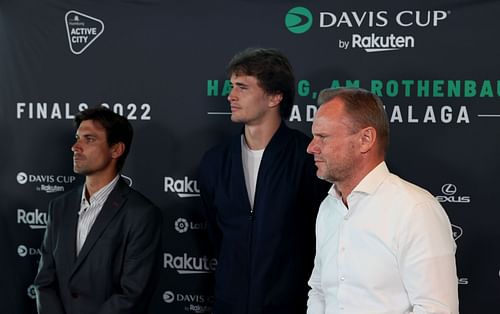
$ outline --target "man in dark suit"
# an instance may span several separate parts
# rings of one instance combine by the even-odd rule
[[[98,314],[133,313],[142,314],[146,312],[154,288],[155,278],[159,269],[160,230],[161,214],[159,209],[141,194],[129,187],[119,174],[130,148],[133,134],[132,126],[127,119],[105,108],[92,108],[84,111],[76,116],[76,142],[72,147],[74,172],[85,176],[85,184],[51,201],[49,205],[49,220],[41,249],[42,253],[38,273],[35,280],[37,291],[37,306],[39,314]]]
[[[202,159],[199,176],[200,190],[218,263],[215,276],[215,291],[214,314],[305,314],[308,288],[307,281],[313,268],[314,252],[314,227],[317,210],[328,189],[328,185],[316,178],[313,159],[305,152],[310,139],[300,132],[286,126],[285,120],[291,113],[295,91],[295,82],[290,63],[283,54],[273,49],[248,49],[234,56],[229,65],[229,73],[232,89],[228,97],[230,104],[232,121],[244,124],[241,133],[225,143],[209,150]]]

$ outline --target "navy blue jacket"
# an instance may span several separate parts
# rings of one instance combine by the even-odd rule
[[[264,151],[258,174],[253,213],[251,209],[245,183],[241,153],[241,133],[225,144],[213,148],[204,155],[200,167],[199,179],[201,194],[218,263],[215,276],[215,289],[214,314],[286,314],[305,314],[308,288],[307,283],[312,270],[315,250],[314,232],[316,215],[321,201],[326,195],[329,185],[316,177],[316,170],[312,156],[305,152],[310,139],[301,132],[288,128],[283,121]]]

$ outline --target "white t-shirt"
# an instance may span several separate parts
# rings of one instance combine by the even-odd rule
[[[263,154],[265,149],[257,150],[251,150],[246,143],[243,133],[241,137],[242,156],[242,160],[245,179],[246,187],[248,194],[249,199],[252,210],[253,210],[258,173]]]

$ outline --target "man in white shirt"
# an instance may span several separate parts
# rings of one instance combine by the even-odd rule
[[[361,89],[342,88],[322,90],[318,102],[320,106],[312,127],[313,138],[306,151],[314,155],[318,177],[334,184],[320,207],[316,224],[316,249],[315,264],[309,283],[308,314],[349,313],[353,314],[458,313],[458,288],[455,259],[455,246],[449,220],[444,210],[431,194],[389,172],[384,160],[389,140],[389,124],[380,98],[368,91]]]

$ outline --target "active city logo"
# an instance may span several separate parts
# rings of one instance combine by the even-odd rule
[[[206,230],[208,225],[206,221],[204,222],[197,222],[189,221],[186,219],[181,217],[176,220],[174,224],[175,230],[179,233],[184,233],[190,230]]]
[[[172,177],[164,177],[164,192],[172,192],[177,193],[178,196],[182,198],[196,197],[200,197],[200,192],[198,188],[197,180],[191,180],[186,176],[182,179],[176,179]]]
[[[20,257],[32,256],[37,255],[41,255],[41,252],[39,248],[31,248],[24,245],[19,245],[17,248],[17,252]]]
[[[452,230],[452,234],[455,241],[463,235],[463,230],[460,226],[452,224],[451,223]]]
[[[71,184],[76,181],[76,176],[72,175],[67,176],[65,175],[39,174],[30,174],[21,171],[16,174],[16,180],[20,185],[24,185],[30,183],[41,184],[35,187],[37,191],[42,191],[48,193],[62,192],[66,189],[60,184]]]
[[[77,11],[71,10],[66,13],[65,17],[65,21],[68,38],[70,49],[72,53],[78,55],[84,52],[104,31],[104,23],[100,20],[96,18]]]
[[[175,256],[169,253],[164,253],[163,264],[164,269],[171,269],[176,271],[180,274],[205,274],[214,272],[216,268],[217,264],[217,259],[213,258],[208,258],[207,256],[199,257],[195,257],[189,256],[186,252],[181,256]]]
[[[322,10],[313,14],[308,8],[302,7],[293,7],[286,12],[284,25],[291,33],[298,34],[302,34],[310,30],[314,25],[320,29],[348,29],[354,32],[350,34],[351,38],[338,38],[338,48],[346,50],[351,49],[362,49],[367,52],[379,52],[399,50],[405,48],[415,48],[416,40],[413,35],[408,35],[408,30],[413,30],[416,28],[435,28],[448,18],[451,12],[442,10],[405,10],[394,12],[384,10],[376,11],[330,11]],[[373,29],[378,30],[389,26],[390,30],[382,35],[375,32],[370,32],[366,33],[365,29]],[[355,29],[363,29],[364,33],[355,33]],[[394,34],[401,29],[404,30],[405,34]]]
[[[17,209],[17,223],[27,225],[32,229],[45,229],[48,221],[48,216],[46,212],[40,212],[39,209],[30,210],[22,209]]]
[[[185,312],[204,313],[208,313],[212,311],[213,296],[209,296],[197,294],[176,293],[172,291],[165,291],[162,296],[164,302],[169,304],[176,303],[189,303],[184,308]]]
[[[439,202],[444,203],[448,202],[449,203],[470,203],[471,201],[471,197],[469,196],[456,195],[458,190],[456,185],[455,185],[451,183],[445,183],[441,188],[441,192],[445,195],[440,195],[436,196],[436,198]]]

